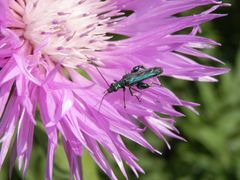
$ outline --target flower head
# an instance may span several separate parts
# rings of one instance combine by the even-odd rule
[[[121,88],[116,85],[104,94],[109,87],[105,81],[112,82],[124,79],[126,72],[130,72],[134,66],[142,65],[147,68],[160,67],[163,72],[159,73],[163,76],[167,76],[181,79],[203,81],[217,81],[212,77],[229,71],[227,69],[207,66],[193,61],[190,56],[208,59],[221,62],[217,59],[200,51],[200,49],[212,47],[219,44],[209,39],[198,36],[201,24],[225,15],[212,13],[220,6],[228,5],[219,1],[209,0],[130,0],[103,0],[1,0],[0,5],[0,132],[1,141],[0,168],[3,163],[15,131],[17,132],[11,155],[11,168],[17,158],[19,163],[19,168],[23,167],[23,175],[25,175],[28,166],[32,148],[34,128],[36,123],[43,123],[48,139],[48,151],[46,169],[46,179],[52,179],[53,160],[60,136],[68,158],[72,176],[76,179],[80,179],[78,168],[77,158],[82,155],[83,148],[87,149],[100,168],[112,179],[117,179],[110,167],[100,147],[104,148],[110,153],[127,179],[123,161],[135,172],[144,172],[136,162],[137,158],[125,147],[122,137],[127,138],[154,152],[159,152],[147,142],[143,136],[144,129],[139,128],[139,122],[151,130],[168,144],[165,136],[181,139],[174,125],[174,118],[184,115],[174,109],[174,106],[184,106],[195,112],[194,107],[198,104],[181,100],[165,87],[161,86],[156,77],[147,78],[146,81],[136,81],[144,84],[121,84]],[[210,9],[198,14],[178,17],[176,14],[201,6],[212,5]],[[36,122],[35,115],[39,109],[42,121]],[[189,28],[193,29],[190,33],[180,34],[179,31]],[[113,39],[121,35],[125,38]],[[134,78],[141,76],[134,74]],[[156,112],[165,116],[158,116]]]

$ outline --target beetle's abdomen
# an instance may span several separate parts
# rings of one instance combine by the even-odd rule
[[[162,73],[162,69],[157,67],[153,67],[155,68],[151,68],[140,71],[126,75],[124,79],[127,81],[126,85],[130,86],[138,84],[138,83],[151,78],[158,76]]]

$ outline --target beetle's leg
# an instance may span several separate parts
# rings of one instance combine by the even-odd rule
[[[146,89],[150,87],[150,85],[142,82],[140,82],[136,85],[138,89]]]
[[[132,88],[134,90],[133,88],[129,87],[129,89],[131,96],[135,96],[139,102],[141,102],[140,98],[132,92]],[[137,92],[139,92],[138,90]]]
[[[123,89],[123,97],[124,107],[126,110],[126,101],[125,90],[125,86]]]
[[[131,88],[131,89],[139,93],[142,93],[140,91],[132,87]]]
[[[153,84],[161,87],[163,85],[153,82],[152,81],[150,86]]]
[[[139,71],[139,69],[146,69],[143,65],[139,65],[134,67],[133,68],[131,72],[132,73]]]

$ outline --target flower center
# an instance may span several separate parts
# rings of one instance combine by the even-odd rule
[[[107,35],[105,34],[112,31],[111,24],[117,20],[110,17],[119,15],[119,12],[114,5],[109,3],[109,1],[81,0],[31,0],[25,1],[21,0],[17,0],[13,9],[17,14],[21,14],[22,20],[25,25],[23,35],[23,39],[29,41],[34,48],[41,47],[42,54],[50,56],[53,61],[60,62],[66,66],[75,67],[84,63],[87,63],[89,57],[94,57],[96,52],[104,50],[109,44]],[[21,7],[23,10],[19,10]]]

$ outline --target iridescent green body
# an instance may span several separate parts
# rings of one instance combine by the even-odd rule
[[[162,68],[159,67],[145,68],[141,65],[139,66],[137,66],[132,69],[131,73],[129,73],[123,76],[122,79],[111,84],[107,91],[109,93],[115,92],[122,88],[123,89],[125,90],[126,87],[130,88],[136,85],[137,88],[140,89],[145,89],[149,87],[151,87],[147,84],[142,82],[145,80],[150,79],[150,78],[159,76],[163,71]]]
[[[162,69],[158,67],[152,67],[154,68],[150,68],[141,70],[124,75],[122,79],[119,81],[124,81],[126,86],[132,86],[138,84],[138,83],[150,78],[158,76],[162,73]]]

